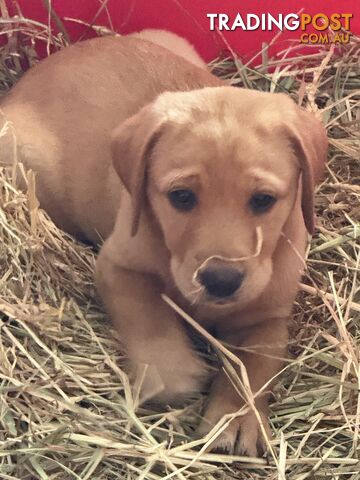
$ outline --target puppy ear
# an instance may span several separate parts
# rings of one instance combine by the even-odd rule
[[[154,147],[161,134],[161,128],[164,122],[153,112],[152,105],[148,105],[140,110],[139,112],[125,121],[113,131],[111,149],[112,149],[113,165],[121,180],[131,197],[132,203],[132,216],[131,235],[135,236],[138,230],[140,218],[141,210],[145,198],[146,182],[146,170]]]
[[[298,108],[296,119],[291,127],[291,136],[295,152],[299,161],[302,174],[301,178],[302,188],[302,209],[305,225],[310,234],[314,234],[314,191],[315,187],[320,181],[322,177],[327,156],[328,142],[326,131],[322,123],[312,113]]]

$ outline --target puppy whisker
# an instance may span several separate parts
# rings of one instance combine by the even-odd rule
[[[203,292],[204,291],[204,287],[200,286],[199,287],[191,291],[184,295],[187,299],[190,299],[192,305],[196,303],[200,296]]]
[[[191,305],[193,305],[197,303],[200,297],[203,292],[204,289],[200,289],[195,295],[195,296],[191,302]]]

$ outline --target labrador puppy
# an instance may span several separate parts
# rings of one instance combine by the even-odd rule
[[[146,367],[141,394],[143,400],[174,402],[200,390],[208,376],[208,367],[196,352],[180,318],[161,298],[164,291],[207,329],[214,331],[219,339],[230,344],[245,366],[254,395],[266,386],[256,397],[256,406],[266,429],[269,384],[281,368],[287,345],[287,323],[298,288],[308,232],[314,232],[313,193],[322,173],[327,151],[327,139],[321,123],[311,114],[301,109],[287,96],[246,90],[229,86],[189,61],[151,42],[131,37],[106,37],[82,42],[56,53],[33,68],[16,85],[0,105],[4,115],[14,125],[19,159],[37,173],[37,191],[40,202],[60,227],[81,239],[97,243],[104,241],[97,261],[96,280],[100,294],[125,346],[133,370]],[[244,405],[244,400],[221,369],[213,380],[205,412],[197,433],[204,435],[226,414],[236,412]],[[255,456],[262,439],[256,414],[251,410],[234,419],[214,443],[213,448]]]

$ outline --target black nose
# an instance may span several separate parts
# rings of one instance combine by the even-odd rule
[[[214,267],[208,267],[198,273],[198,277],[200,282],[205,288],[208,294],[215,297],[222,298],[228,297],[234,294],[239,288],[243,279],[243,274],[234,268]]]

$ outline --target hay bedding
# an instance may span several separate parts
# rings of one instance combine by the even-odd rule
[[[319,107],[330,138],[330,155],[326,178],[317,193],[318,230],[309,249],[308,268],[295,310],[289,359],[276,389],[271,414],[274,437],[268,459],[235,457],[202,452],[203,443],[192,441],[190,435],[199,417],[201,398],[178,410],[166,408],[160,411],[139,408],[122,367],[124,360],[95,293],[93,283],[94,252],[59,231],[38,207],[34,192],[34,177],[17,168],[17,176],[24,175],[29,183],[27,195],[16,190],[13,172],[0,171],[0,479],[85,480],[192,478],[205,479],[334,479],[359,480],[360,386],[359,347],[360,338],[359,267],[360,169],[359,165],[360,43],[355,37],[339,54],[330,50],[298,56],[292,60],[267,58],[265,49],[259,57],[261,64],[253,70],[231,58],[213,62],[214,72],[234,84],[264,90],[285,91],[314,110]],[[63,35],[50,36],[47,26],[37,25],[25,19],[8,19],[3,14],[2,25],[11,42],[0,50],[0,86],[3,93],[15,82],[27,64],[32,64],[36,57],[30,41],[36,36],[53,45],[63,45]],[[1,131],[1,143],[13,136],[11,126],[5,123]],[[222,355],[225,366],[235,382],[239,382],[236,371]]]

